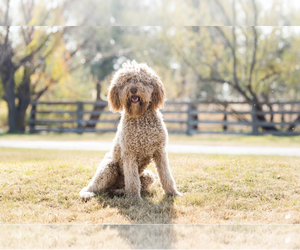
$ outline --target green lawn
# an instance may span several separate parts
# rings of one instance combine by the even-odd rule
[[[0,148],[0,223],[36,223],[40,224],[49,223],[99,223],[122,224],[150,223],[163,224],[187,224],[191,223],[210,224],[261,224],[300,224],[300,158],[294,157],[256,156],[244,156],[173,154],[169,155],[171,168],[179,190],[183,193],[183,197],[177,198],[165,198],[158,182],[154,186],[150,193],[142,193],[143,201],[135,203],[122,197],[116,197],[103,193],[86,203],[82,202],[78,194],[82,187],[87,185],[104,153],[93,152],[42,150],[16,149]],[[153,164],[149,168],[154,170]]]

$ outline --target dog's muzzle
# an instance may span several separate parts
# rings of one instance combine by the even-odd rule
[[[131,97],[131,102],[134,103],[139,103],[140,102],[140,98],[138,96],[134,95]]]

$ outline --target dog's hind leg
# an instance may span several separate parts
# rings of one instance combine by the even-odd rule
[[[86,201],[90,199],[91,197],[96,196],[96,192],[103,191],[110,187],[116,180],[116,179],[119,174],[119,167],[117,162],[113,161],[111,157],[107,154],[105,157],[100,163],[94,176],[88,186],[84,188],[80,191],[80,195],[83,200]]]
[[[155,178],[153,173],[149,170],[144,170],[140,176],[141,187],[141,191],[145,191],[149,190],[152,185],[155,181]],[[121,185],[114,184],[114,185],[109,191],[111,194],[119,196],[125,195],[125,185],[120,180]],[[121,177],[120,175],[119,177]],[[124,180],[124,176],[123,178]],[[123,182],[125,181],[123,180]]]
[[[146,191],[144,190],[149,190],[152,185],[155,181],[155,178],[153,173],[149,170],[144,170],[140,176],[141,186],[141,190]]]

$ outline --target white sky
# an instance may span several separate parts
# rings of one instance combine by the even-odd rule
[[[288,15],[291,8],[294,10],[300,10],[300,0],[257,0],[262,7],[263,5],[263,11],[269,11],[272,6],[275,2],[279,2],[283,4],[283,8],[282,10],[284,15]],[[22,13],[19,13],[19,8],[21,1],[22,0],[11,0],[10,3],[10,7],[11,7],[10,11],[11,13],[12,25],[26,25],[25,23],[21,23],[22,17]],[[60,3],[64,1],[62,0],[34,0],[37,2],[41,2],[50,10],[51,8],[55,8]],[[151,1],[155,1],[159,3],[163,1],[168,1],[166,0],[139,0],[139,1],[143,1],[146,5],[150,3]],[[7,1],[0,1],[1,5],[0,7],[5,8],[3,3]],[[110,0],[97,0],[99,1],[103,1],[108,4]],[[126,0],[129,1],[136,1],[138,0]],[[28,0],[24,0],[25,3]],[[183,0],[179,0],[177,1],[181,1]],[[280,9],[277,11],[281,11]],[[261,25],[263,24],[259,24],[257,25]],[[273,25],[277,25],[279,24],[275,24]]]
[[[279,2],[283,3],[285,9],[283,10],[286,12],[290,9],[290,5],[293,8],[298,10],[300,7],[300,1],[298,0],[280,0]],[[265,10],[269,10],[272,6],[276,0],[261,0],[260,3],[264,8]]]

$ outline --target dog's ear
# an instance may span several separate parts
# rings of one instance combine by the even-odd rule
[[[163,107],[165,99],[165,90],[162,82],[158,76],[155,76],[152,82],[153,88],[153,90],[151,98],[151,107],[154,111],[155,110],[159,108]]]
[[[122,108],[119,96],[120,93],[119,92],[118,86],[115,84],[111,83],[110,88],[109,86],[108,97],[108,102],[111,110],[117,112],[122,110]]]

